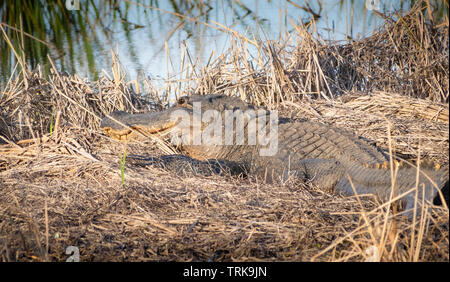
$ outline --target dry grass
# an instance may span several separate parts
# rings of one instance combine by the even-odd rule
[[[367,94],[376,91],[383,91],[389,93],[398,93],[405,97],[423,98],[439,102],[448,102],[449,82],[448,17],[441,23],[431,23],[426,21],[420,11],[422,6],[419,0],[417,5],[405,16],[395,20],[388,16],[384,26],[370,37],[349,44],[327,43],[311,31],[314,27],[308,27],[290,22],[293,27],[293,32],[285,34],[279,42],[261,40],[254,37],[247,41],[237,36],[231,38],[231,48],[203,67],[198,60],[193,60],[187,49],[184,53],[181,70],[177,79],[166,81],[161,85],[155,85],[155,81],[147,81],[150,93],[159,96],[167,94],[169,88],[170,94],[183,95],[187,93],[196,93],[205,94],[218,92],[238,96],[255,104],[276,108],[284,101],[296,102],[321,98],[329,101],[344,94],[359,92]]]
[[[150,96],[143,98],[133,86],[135,82],[126,82],[118,60],[114,60],[112,79],[105,73],[98,81],[89,82],[74,75],[65,75],[55,71],[46,79],[38,71],[23,70],[12,79],[0,96],[0,137],[0,175],[0,255],[2,261],[63,261],[69,256],[64,253],[68,246],[78,246],[82,261],[333,261],[449,261],[448,207],[435,205],[421,220],[412,222],[392,212],[389,203],[382,205],[370,196],[342,197],[294,180],[281,184],[263,184],[252,178],[181,176],[153,167],[140,167],[126,161],[124,186],[121,179],[121,158],[127,145],[127,155],[152,156],[162,154],[160,146],[152,140],[122,144],[108,138],[99,131],[99,119],[117,108],[131,112],[164,108],[172,97],[167,93],[222,93],[239,96],[255,104],[279,109],[282,116],[298,119],[309,119],[346,128],[403,157],[414,161],[418,157],[448,166],[449,127],[448,86],[448,22],[432,26],[413,10],[410,15],[390,24],[370,38],[342,46],[326,44],[310,35],[303,26],[297,26],[283,44],[263,43],[255,39],[243,41],[236,36],[230,49],[209,65],[203,66],[187,59],[179,78],[159,85],[154,81],[144,81]],[[260,55],[251,61],[245,45],[254,41]],[[290,42],[298,42],[294,48],[289,47]]]

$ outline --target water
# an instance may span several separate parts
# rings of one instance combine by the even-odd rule
[[[114,1],[90,1],[79,0],[81,10],[67,10],[67,6],[62,8],[76,19],[69,33],[58,33],[49,23],[54,15],[46,17],[47,34],[35,34],[39,38],[50,43],[62,42],[59,47],[51,49],[50,54],[59,70],[77,74],[95,80],[104,70],[110,73],[112,64],[111,50],[117,53],[121,64],[126,70],[128,80],[150,78],[154,81],[178,78],[188,64],[205,65],[219,56],[231,45],[233,36],[225,30],[232,30],[250,39],[278,41],[288,33],[295,32],[292,24],[309,23],[315,14],[320,16],[316,18],[317,32],[324,40],[346,42],[351,39],[357,40],[369,36],[383,23],[382,19],[373,12],[372,6],[384,13],[400,10],[408,10],[410,6],[409,1],[382,0],[312,0],[298,1],[288,0],[272,1],[266,0],[244,1],[230,0],[192,1],[119,1],[117,7],[113,7]],[[13,59],[9,65],[2,61],[0,75],[6,81],[15,63]],[[27,61],[45,63],[48,70],[49,66],[46,55],[37,60],[29,59],[34,56],[26,53]],[[250,44],[248,48],[251,56],[256,51]],[[41,1],[41,6],[50,6],[49,2]],[[2,58],[14,58],[12,53]],[[88,27],[84,33],[80,25]],[[6,11],[0,6],[0,15]],[[0,45],[8,50],[8,45]],[[18,23],[10,24],[19,27]],[[13,40],[18,36],[10,36]],[[181,63],[184,59],[184,69]],[[43,14],[48,10],[42,9]],[[14,5],[5,8],[11,9]]]
[[[253,34],[262,40],[280,40],[280,34],[293,31],[291,22],[298,24],[302,21],[307,22],[311,20],[311,14],[291,4],[287,1],[241,1],[249,11],[241,7],[234,1],[223,1],[217,0],[210,2],[210,7],[205,6],[202,11],[204,15],[197,9],[186,16],[183,20],[172,14],[173,10],[168,0],[161,2],[159,8],[143,5],[130,4],[126,22],[120,19],[106,16],[103,22],[107,26],[108,33],[104,34],[98,29],[99,40],[103,45],[103,49],[95,49],[95,55],[97,68],[110,71],[111,63],[110,49],[118,50],[120,61],[127,71],[130,79],[138,79],[144,76],[154,79],[166,79],[175,78],[181,71],[179,63],[186,47],[193,62],[198,58],[200,64],[206,65],[212,53],[212,60],[222,53],[229,47],[231,35],[218,29],[222,25],[234,30],[247,37],[253,38]],[[343,1],[306,1],[314,12],[319,12],[322,7],[321,16],[317,21],[318,32],[323,39],[346,42],[347,35],[356,40],[371,35],[376,28],[382,23],[381,19],[365,7],[365,1],[354,1],[353,7],[349,0],[347,4]],[[379,5],[381,10],[390,11],[401,8],[398,1],[385,1]],[[87,64],[78,64],[77,69],[82,73],[89,74]],[[131,29],[126,32],[123,28],[124,24],[128,24]],[[127,2],[121,2],[121,10]],[[305,7],[304,3],[298,4]]]

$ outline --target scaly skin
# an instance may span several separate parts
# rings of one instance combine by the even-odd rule
[[[160,158],[158,162],[177,171],[190,167],[205,174],[218,172],[223,168],[228,168],[233,174],[248,173],[269,182],[283,181],[290,177],[299,177],[310,181],[319,187],[333,190],[349,195],[354,195],[355,190],[358,194],[374,194],[384,201],[388,200],[391,194],[391,172],[389,168],[389,158],[380,150],[362,139],[342,130],[318,123],[308,122],[293,122],[279,118],[277,126],[278,134],[270,139],[269,144],[276,139],[278,146],[275,154],[271,156],[261,156],[260,150],[267,147],[257,141],[255,145],[249,144],[247,133],[252,130],[251,121],[258,121],[262,116],[266,117],[264,125],[266,130],[270,128],[269,111],[264,110],[262,115],[253,114],[257,109],[239,99],[221,95],[195,95],[180,98],[176,106],[161,112],[138,114],[128,114],[124,112],[113,112],[110,117],[102,120],[101,127],[107,135],[120,140],[132,139],[136,137],[135,131],[148,135],[165,132],[174,128],[193,131],[193,120],[202,120],[194,106],[198,104],[202,114],[209,110],[217,110],[222,120],[226,119],[225,110],[233,112],[253,110],[242,123],[245,130],[245,142],[241,145],[201,145],[183,144],[180,149],[191,157],[181,156],[171,156]],[[437,190],[448,184],[448,166],[440,170],[422,169],[418,179],[418,198],[431,202],[437,196]],[[415,191],[410,189],[416,187],[417,168],[400,167],[395,182],[394,197],[412,190],[401,199],[406,203],[406,209],[412,209],[414,205]],[[174,114],[180,112],[190,117],[191,122],[184,126]],[[200,132],[205,132],[209,122],[201,123]],[[222,134],[222,144],[226,134]]]

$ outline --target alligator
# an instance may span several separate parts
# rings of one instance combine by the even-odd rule
[[[151,136],[171,133],[171,141],[183,154],[151,158],[149,163],[156,164],[181,172],[190,167],[204,174],[229,172],[233,174],[252,175],[266,182],[285,181],[291,177],[307,180],[318,187],[347,195],[363,195],[372,194],[382,201],[387,201],[393,197],[400,198],[403,207],[411,216],[416,202],[416,210],[419,215],[422,200],[431,203],[439,197],[438,189],[448,188],[448,165],[440,168],[404,166],[396,166],[397,162],[386,153],[368,141],[345,130],[316,122],[308,121],[296,121],[285,118],[278,118],[276,112],[256,107],[237,98],[224,95],[215,94],[185,96],[178,99],[175,105],[163,111],[131,114],[121,111],[113,112],[102,120],[100,127],[106,135],[119,140],[129,140],[142,136]]]

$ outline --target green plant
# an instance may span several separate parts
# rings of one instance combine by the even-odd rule
[[[122,186],[125,187],[125,172],[124,174],[125,168],[126,152],[126,146],[125,144],[124,151],[121,161],[121,174]]]

